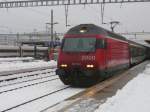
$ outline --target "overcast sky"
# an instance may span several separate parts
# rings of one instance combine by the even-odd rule
[[[54,21],[60,23],[54,26],[55,31],[60,32],[66,32],[69,27],[67,29],[65,26],[65,19],[64,6],[58,6],[52,7],[48,6],[50,7],[44,7],[24,8],[18,8],[4,9],[0,9],[0,33],[9,33],[10,31],[14,33],[19,32],[32,32],[34,28],[38,30],[36,31],[44,31],[46,26],[45,23],[50,22],[50,13],[52,8],[54,11]],[[121,22],[119,23],[121,24],[117,26],[115,30],[117,32],[127,32],[146,31],[150,31],[150,2],[146,2],[148,3],[136,3],[116,4],[107,4],[105,7],[104,22],[109,22],[113,20]],[[110,25],[102,25],[101,22],[100,9],[100,4],[98,5],[81,5],[69,6],[69,13],[68,22],[71,26],[71,27],[79,24],[86,23],[92,23],[101,26],[105,28],[110,29]]]

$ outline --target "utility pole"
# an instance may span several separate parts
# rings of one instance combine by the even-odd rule
[[[19,33],[18,32],[16,36],[17,36],[16,46],[17,45],[19,45]]]
[[[51,36],[52,48],[53,46],[53,24],[54,26],[53,19],[53,10],[51,10]]]
[[[104,16],[105,4],[105,0],[103,0],[103,3],[101,5],[101,22],[102,24],[106,24],[104,21]]]
[[[66,27],[70,26],[72,26],[68,24],[68,14],[69,6],[67,5],[65,5],[65,17],[66,23]]]
[[[53,10],[51,10],[51,23],[45,23],[51,25],[51,44],[52,42],[51,47],[53,47],[54,35],[53,31],[55,23],[56,24],[58,24],[58,22],[54,22],[53,19]]]

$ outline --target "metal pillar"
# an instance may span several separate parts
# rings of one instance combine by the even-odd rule
[[[37,47],[35,43],[34,46],[34,58],[37,58]]]
[[[53,24],[54,26],[53,21],[53,10],[51,10],[51,38],[52,46],[50,47],[53,47]]]

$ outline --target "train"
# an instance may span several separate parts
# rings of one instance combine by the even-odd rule
[[[6,45],[8,46],[4,45],[0,45],[0,57],[34,57],[40,59],[44,59],[48,58],[48,47],[36,47],[36,51],[35,48],[32,46],[25,46],[27,45],[23,46],[18,47],[20,46],[12,46],[8,45],[10,46]]]
[[[59,51],[56,74],[58,75],[60,79],[65,85],[80,86],[91,86],[112,76],[117,72],[122,70],[127,69],[131,66],[133,66],[143,61],[149,57],[147,54],[148,50],[150,50],[149,47],[143,45],[126,39],[126,38],[120,35],[93,24],[80,24],[68,30],[68,31],[64,36],[61,47]]]

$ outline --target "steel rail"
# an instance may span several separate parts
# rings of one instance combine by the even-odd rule
[[[5,112],[13,109],[24,105],[37,100],[48,96],[56,93],[69,88],[71,86],[67,86],[67,87],[62,88],[49,93],[41,96],[33,99],[25,102],[17,105],[9,108],[1,111],[1,112]]]
[[[32,71],[34,72],[30,72],[34,74],[29,74],[15,77],[8,77],[0,79],[0,82],[13,80],[23,78],[35,76],[37,75],[49,73],[54,72],[56,71],[52,71],[46,72],[45,71],[42,73],[33,73],[36,71]],[[18,74],[14,74],[12,75],[16,75]],[[29,73],[28,71],[27,73]],[[26,72],[25,71],[25,73],[26,73]]]
[[[23,86],[15,88],[2,91],[0,91],[0,94],[12,91],[24,88],[37,85],[40,84],[48,82],[59,79],[60,78],[54,78],[49,80],[48,80],[35,83]]]
[[[38,78],[26,80],[24,81],[22,81],[18,82],[20,81],[13,83],[2,85],[0,85],[0,87],[4,87],[12,85],[21,84],[22,83],[29,82],[37,80],[51,77],[55,76],[57,75],[49,75],[51,76],[46,76]]]
[[[28,68],[16,70],[6,71],[2,71],[0,72],[0,76],[5,76],[9,75],[22,73],[29,72],[37,71],[47,69],[53,69],[57,67],[55,66],[48,66],[44,67],[40,67],[32,68]]]

